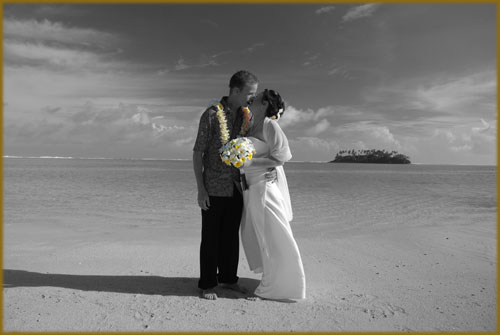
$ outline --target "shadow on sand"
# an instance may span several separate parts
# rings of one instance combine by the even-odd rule
[[[107,292],[150,295],[175,296],[200,296],[200,290],[197,288],[198,278],[180,277],[140,276],[127,276],[85,275],[77,275],[41,273],[19,270],[3,269],[3,288],[28,287],[56,287],[88,291]],[[252,292],[259,284],[258,280],[247,278],[240,278],[239,283]],[[225,290],[218,290],[220,298],[228,298],[237,299],[244,298],[244,295],[233,291]]]

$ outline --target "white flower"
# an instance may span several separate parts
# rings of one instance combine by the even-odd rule
[[[221,158],[226,164],[231,165],[238,167],[238,168],[242,166],[245,161],[252,159],[252,155],[255,151],[253,145],[249,139],[243,137],[239,137],[228,142],[222,146],[219,150]]]

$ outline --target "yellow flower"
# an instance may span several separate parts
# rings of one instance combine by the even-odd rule
[[[240,161],[238,161],[234,163],[234,166],[238,168],[242,166],[242,162]]]
[[[248,157],[249,161],[250,160],[253,158],[252,154],[249,154]]]
[[[241,162],[245,162],[246,160],[244,156],[241,158]]]

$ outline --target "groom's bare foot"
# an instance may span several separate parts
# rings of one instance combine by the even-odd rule
[[[220,284],[220,287],[238,292],[245,294],[249,293],[247,292],[249,291],[245,288],[241,286],[237,283],[233,283],[235,284]]]
[[[251,301],[257,301],[264,300],[264,298],[262,298],[252,293],[253,294],[248,295],[245,299]]]
[[[215,300],[217,299],[217,295],[214,289],[213,288],[211,289],[202,290],[202,296],[204,299],[211,300]]]

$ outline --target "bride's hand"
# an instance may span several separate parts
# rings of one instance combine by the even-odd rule
[[[243,164],[241,167],[242,169],[249,168],[247,167],[251,166],[252,162],[252,160],[248,160],[248,158]]]

